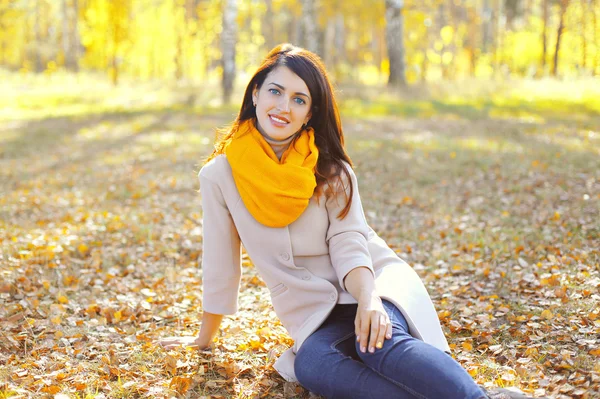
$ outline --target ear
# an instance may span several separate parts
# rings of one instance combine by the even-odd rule
[[[310,120],[312,116],[312,112],[309,112],[304,121],[305,126],[306,125],[306,123],[307,125]]]
[[[252,99],[253,103],[257,103],[258,97],[258,93],[259,91],[258,86],[255,86],[252,93]]]

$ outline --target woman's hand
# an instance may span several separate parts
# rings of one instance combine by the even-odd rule
[[[364,354],[368,345],[369,352],[373,353],[376,348],[380,349],[383,345],[384,339],[390,339],[392,332],[392,326],[388,315],[379,296],[372,291],[359,295],[357,312],[355,320],[355,332],[360,343],[360,349]]]
[[[202,350],[206,349],[210,346],[210,342],[206,343],[201,341],[199,337],[187,336],[181,337],[169,337],[161,339],[159,343],[164,348],[168,350],[180,346],[197,348],[198,350]]]

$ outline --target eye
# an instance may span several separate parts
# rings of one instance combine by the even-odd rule
[[[270,93],[275,94],[279,94],[279,90],[273,88],[269,88],[271,89],[268,89]]]
[[[306,100],[305,102],[302,98],[297,97],[294,99],[296,103],[302,105],[306,104]]]

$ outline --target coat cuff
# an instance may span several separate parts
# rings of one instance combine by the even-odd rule
[[[232,280],[210,280],[210,282],[203,280],[203,290],[202,309],[209,313],[225,315],[234,315],[238,310],[237,291],[239,282],[234,279]]]

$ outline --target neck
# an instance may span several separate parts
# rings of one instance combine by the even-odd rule
[[[296,133],[285,139],[281,140],[277,140],[270,137],[261,131],[261,129],[257,129],[261,134],[267,143],[271,146],[277,157],[280,161],[283,154],[289,146],[290,144],[297,135]]]

